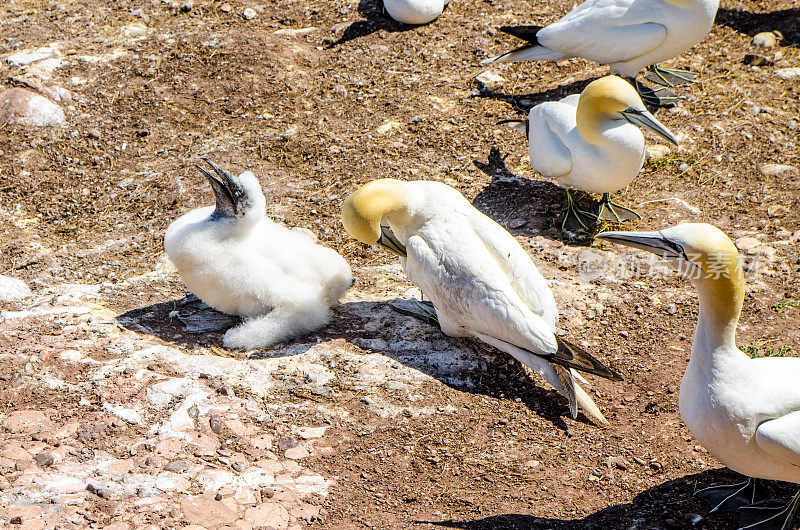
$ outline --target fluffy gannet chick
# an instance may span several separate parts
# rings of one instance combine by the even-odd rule
[[[549,60],[556,61],[572,57],[581,57],[610,66],[611,72],[634,80],[643,68],[677,57],[705,38],[712,26],[720,0],[587,0],[554,23],[543,27],[537,26],[503,27],[501,30],[527,41],[528,45],[486,60],[482,63]],[[653,81],[669,86],[693,81],[697,75],[690,72],[657,68]],[[643,96],[651,95],[647,103],[652,105],[671,104],[670,100],[663,101],[651,90],[643,90]]]
[[[628,186],[642,168],[645,154],[645,140],[640,128],[649,130],[677,145],[676,137],[648,111],[632,86],[617,76],[606,76],[589,84],[580,95],[571,95],[559,101],[541,103],[531,109],[524,129],[528,137],[530,156],[533,169],[546,177],[553,178],[558,185],[565,188],[567,196],[567,212],[562,223],[563,230],[570,216],[574,216],[582,227],[587,228],[580,215],[594,216],[577,209],[569,192],[570,188],[603,195],[598,218],[617,222],[640,217],[637,213],[612,202],[610,194]]]
[[[327,324],[330,318],[329,306],[337,302],[354,281],[349,265],[337,252],[315,243],[307,234],[289,229],[273,222],[266,215],[264,193],[255,175],[248,171],[234,177],[205,158],[215,174],[197,166],[209,181],[216,197],[216,206],[202,207],[186,213],[171,224],[164,237],[165,250],[189,290],[210,306],[220,311],[244,317],[244,322],[226,332],[222,340],[225,347],[249,349],[265,347],[314,331]]]
[[[385,11],[395,20],[402,23],[414,25],[426,24],[434,20],[440,16],[446,6],[449,4],[450,0],[383,0]]]
[[[740,255],[731,240],[719,229],[707,224],[682,224],[665,230],[650,232],[607,232],[599,234],[598,238],[651,252],[676,264],[683,275],[693,282],[699,294],[699,316],[689,362],[681,383],[678,405],[682,419],[697,440],[716,458],[731,469],[750,477],[800,483],[800,359],[787,357],[750,358],[736,346],[736,327],[743,306],[745,286]],[[789,528],[792,514],[800,499],[799,491],[789,503],[776,507],[763,503],[744,509],[750,520],[745,524],[760,523],[755,528]],[[753,479],[743,484],[711,488],[700,494],[716,498],[712,511],[742,507],[752,501],[757,492]],[[770,518],[774,526],[761,525]]]
[[[537,373],[569,400],[571,412],[575,418],[578,405],[599,424],[608,423],[594,402],[574,379],[584,381],[573,368],[617,381],[622,378],[584,351],[556,337],[557,308],[551,291],[529,256],[508,231],[473,207],[458,191],[442,183],[427,181],[405,182],[393,179],[380,179],[365,185],[347,199],[342,208],[342,221],[348,233],[363,243],[381,245],[400,256],[406,275],[431,301],[435,309],[435,315],[423,312],[422,319],[436,318],[445,335],[453,337],[474,337],[511,355]]]

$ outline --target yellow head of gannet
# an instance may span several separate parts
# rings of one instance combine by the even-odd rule
[[[750,358],[735,346],[735,333],[745,294],[745,285],[741,260],[735,245],[722,231],[708,224],[683,224],[660,231],[648,232],[607,232],[599,234],[599,238],[652,252],[677,264],[682,275],[693,281],[699,292],[700,311],[689,363],[682,379],[679,401],[681,418],[696,438],[711,454],[733,470],[751,477],[746,483],[708,488],[697,493],[712,502],[712,511],[748,507],[760,494],[755,479],[770,479],[800,483],[800,359],[788,357]],[[778,507],[759,505],[746,513],[759,514],[748,528],[788,528],[794,511],[800,501],[799,491],[788,503]],[[761,525],[770,522],[775,526]]]
[[[576,124],[579,132],[583,139],[594,145],[601,145],[609,141],[601,134],[607,129],[609,121],[622,118],[635,125],[651,131],[677,146],[678,142],[674,135],[648,111],[633,86],[618,76],[607,76],[596,80],[589,84],[580,95],[576,113]]]
[[[421,302],[415,305],[423,310],[400,310],[429,322],[436,321],[447,336],[473,337],[510,354],[543,377],[559,392],[568,398],[573,417],[580,406],[600,424],[608,424],[597,406],[575,380],[580,378],[573,368],[618,381],[621,377],[586,352],[556,337],[557,307],[551,291],[529,256],[509,232],[479,211],[458,191],[442,183],[427,181],[406,182],[390,179],[381,179],[365,185],[346,200],[342,210],[342,220],[347,232],[366,244],[379,244],[400,255],[406,276],[429,298],[436,311],[426,310]]]
[[[387,178],[373,181],[367,184],[351,195],[345,202],[342,208],[341,217],[344,226],[348,233],[361,242],[368,244],[378,244],[403,257],[407,255],[404,247],[396,238],[389,228],[383,224],[388,217],[400,217],[406,215],[408,210],[407,193],[401,180]]]

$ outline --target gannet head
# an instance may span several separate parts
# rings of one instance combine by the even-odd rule
[[[405,247],[397,239],[389,227],[385,225],[389,216],[402,213],[407,210],[407,192],[403,182],[395,179],[378,179],[363,186],[348,197],[342,207],[341,219],[346,230],[352,237],[366,244],[378,244],[405,258],[406,254]]]
[[[685,223],[659,231],[645,232],[603,232],[596,236],[601,239],[651,252],[676,264],[680,273],[692,279],[704,280],[722,278],[743,282],[742,263],[738,250],[730,239],[718,228],[706,223]]]
[[[254,222],[264,216],[265,210],[265,199],[263,191],[258,180],[252,172],[248,171],[241,173],[238,177],[234,177],[206,158],[202,158],[213,169],[215,174],[211,173],[201,166],[195,165],[209,181],[214,192],[216,200],[216,206],[211,218],[218,220],[234,220],[240,223]]]
[[[618,76],[606,76],[589,84],[580,95],[576,113],[576,122],[579,134],[588,142],[596,145],[604,142],[601,134],[603,122],[607,120],[616,120],[621,118],[637,126],[651,131],[677,146],[678,142],[674,135],[647,110],[640,97],[632,85]]]

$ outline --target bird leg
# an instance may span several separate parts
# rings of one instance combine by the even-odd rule
[[[435,308],[431,302],[422,300],[410,299],[412,300],[401,300],[390,303],[390,308],[401,314],[413,317],[435,327],[440,327]]]
[[[645,73],[644,78],[660,85],[670,87],[697,82],[698,74],[687,70],[663,68],[653,64]]]
[[[581,217],[582,216],[590,218],[593,222],[597,218],[594,214],[579,209],[575,203],[569,191],[565,189],[567,200],[567,209],[561,227],[563,232],[567,232],[567,223],[570,218],[574,218],[584,230],[589,228],[589,224],[585,223]]]
[[[636,219],[641,219],[641,216],[635,211],[615,203],[611,200],[610,193],[603,193],[601,204],[597,217],[602,220],[619,223],[620,222]]]
[[[676,107],[677,101],[684,98],[663,87],[659,88],[650,87],[634,78],[625,78],[636,90],[640,96],[644,104],[651,109],[660,107],[665,108]]]
[[[770,499],[754,503],[748,506],[741,508],[741,517],[739,530],[790,530],[792,527],[792,520],[795,513],[800,502],[800,490],[788,502],[784,503],[775,499]]]
[[[747,481],[730,485],[722,485],[709,487],[696,491],[694,495],[708,502],[712,507],[709,513],[718,512],[726,512],[735,511],[751,505],[766,502],[773,500],[770,491],[766,488],[761,480],[749,477]]]

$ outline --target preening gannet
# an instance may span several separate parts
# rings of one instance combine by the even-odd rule
[[[736,247],[722,231],[708,224],[683,224],[660,231],[648,232],[607,232],[599,234],[598,238],[652,252],[676,264],[681,272],[695,284],[699,295],[699,316],[689,362],[680,387],[679,406],[682,419],[698,441],[715,457],[731,469],[753,478],[779,480],[800,484],[800,359],[785,357],[750,358],[735,345],[736,327],[743,304],[745,289],[741,260]],[[753,479],[744,484],[710,488],[700,494],[714,499],[714,510],[742,508],[745,520],[743,528],[790,528],[792,513],[800,500],[800,492],[788,503],[763,502],[751,504],[758,493]]]
[[[572,57],[581,57],[603,64],[609,64],[611,72],[633,80],[643,68],[678,56],[702,40],[710,32],[719,4],[719,0],[587,0],[554,23],[543,27],[535,26],[503,27],[501,30],[527,41],[528,45],[486,60],[482,63],[545,60],[555,61]],[[690,72],[658,68],[648,78],[667,87],[693,81],[697,75]],[[643,87],[642,94],[649,105],[664,105],[674,103],[674,97],[661,98],[651,89]]]
[[[384,8],[393,19],[399,22],[409,24],[416,25],[429,23],[439,17],[451,0],[383,0]]]
[[[648,111],[632,86],[617,76],[606,76],[589,84],[580,95],[571,95],[559,101],[542,103],[531,109],[524,129],[528,136],[530,156],[533,169],[546,177],[555,179],[558,184],[566,189],[568,204],[567,212],[561,227],[565,228],[571,215],[585,228],[581,215],[595,216],[576,209],[568,188],[603,194],[602,202],[598,217],[604,220],[617,222],[640,217],[633,211],[611,202],[610,194],[629,185],[642,168],[645,154],[645,142],[640,127],[651,131],[677,145],[676,137]]]
[[[367,244],[380,244],[400,256],[407,276],[432,302],[443,333],[455,337],[474,337],[509,354],[539,374],[560,393],[568,398],[573,418],[579,405],[599,424],[608,423],[592,399],[584,392],[574,378],[584,381],[573,369],[579,370],[615,380],[622,378],[584,351],[556,337],[557,308],[551,291],[529,256],[509,232],[473,207],[458,191],[442,183],[427,181],[405,182],[393,179],[381,179],[366,184],[347,199],[342,208],[342,221],[349,234]],[[425,320],[433,315],[422,314]]]
[[[244,323],[225,332],[223,342],[224,347],[249,349],[264,347],[319,329],[330,321],[329,307],[337,301],[353,283],[351,269],[345,260],[335,251],[317,244],[306,234],[283,227],[267,218],[265,210],[266,199],[257,178],[249,171],[234,177],[205,158],[215,174],[197,166],[210,182],[216,197],[216,206],[199,208],[186,213],[171,224],[164,237],[165,250],[188,289],[206,303],[219,311],[244,317]]]

